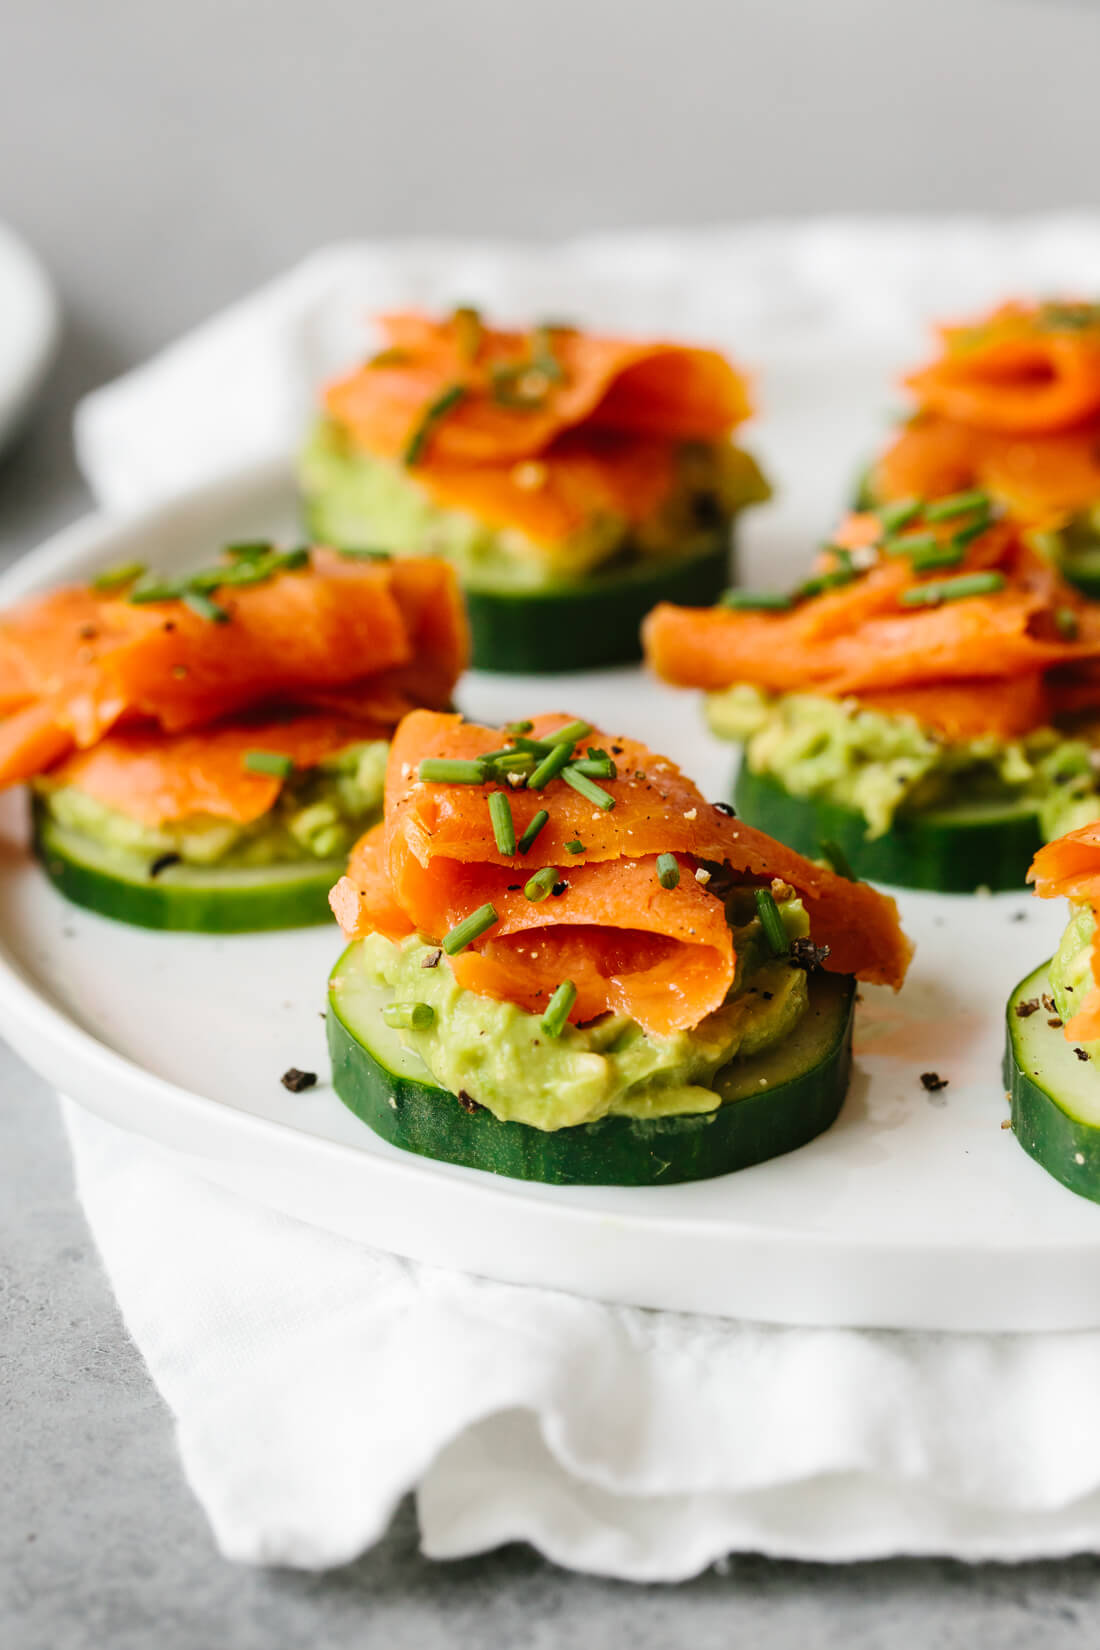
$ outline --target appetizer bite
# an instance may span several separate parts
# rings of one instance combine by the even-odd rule
[[[711,610],[659,606],[645,623],[647,658],[658,675],[670,683],[707,690],[706,713],[713,731],[745,747],[733,798],[745,819],[812,856],[824,855],[877,881],[950,892],[1020,887],[1040,842],[1100,814],[1094,762],[1100,734],[1094,719],[1100,704],[1100,614],[995,515],[987,494],[973,491],[931,503],[915,500],[851,518],[820,556],[814,575],[789,595],[732,591]]]
[[[942,353],[935,362],[905,378],[918,406],[900,434],[868,471],[861,503],[868,507],[915,497],[934,498],[979,486],[1000,503],[1026,531],[1030,543],[1089,595],[1100,596],[1100,305],[1077,302],[1004,303],[987,316],[968,323],[940,327]]]
[[[1020,983],[1009,1000],[1004,1078],[1011,1102],[1013,1128],[1021,1146],[1060,1182],[1081,1195],[1100,1202],[1100,941],[1096,930],[1100,910],[1100,822],[1076,830],[1041,849],[1029,873],[1040,898],[1068,898],[1072,916],[1055,956]]]
[[[89,586],[60,589],[0,613],[0,786],[31,783],[35,848],[48,875],[68,898],[111,917],[149,927],[217,931],[280,928],[325,920],[328,892],[358,834],[380,813],[389,735],[408,708],[446,705],[469,652],[465,618],[453,570],[440,561],[401,562],[258,544],[231,545],[217,566],[181,578],[160,576],[133,564],[104,573]]]
[[[734,818],[727,804],[710,805],[675,765],[636,742],[554,714],[501,729],[467,724],[459,717],[416,710],[397,729],[387,769],[384,821],[362,838],[331,901],[349,944],[330,978],[329,1037],[337,1094],[386,1140],[414,1152],[519,1178],[565,1183],[657,1184],[719,1175],[796,1148],[836,1118],[849,1078],[854,977],[900,987],[911,954],[891,899],[811,863]]]
[[[559,672],[637,659],[640,620],[658,599],[706,603],[728,583],[732,520],[741,508],[770,496],[757,464],[729,438],[751,411],[746,385],[728,361],[712,350],[597,336],[550,323],[526,332],[491,329],[468,307],[441,319],[407,311],[378,318],[384,347],[352,375],[327,387],[320,419],[301,459],[301,478],[310,533],[322,543],[447,557],[456,566],[468,601],[475,665],[498,671]]]

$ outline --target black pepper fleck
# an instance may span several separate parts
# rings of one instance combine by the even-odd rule
[[[425,969],[430,969],[435,968],[439,964],[442,954],[441,948],[436,948],[430,951],[422,958],[421,967]]]
[[[458,1102],[464,1111],[472,1115],[484,1109],[468,1092],[463,1089],[458,1091],[457,1098]]]
[[[728,817],[736,817],[736,812],[733,806],[725,802],[717,802],[712,805],[716,811]]]
[[[1082,1048],[1076,1045],[1074,1052],[1079,1061],[1087,1062],[1090,1058],[1089,1054]]]
[[[1018,1018],[1026,1019],[1039,1010],[1040,1005],[1038,997],[1033,999],[1023,1000],[1016,1005],[1015,1012]]]
[[[920,1074],[920,1081],[925,1090],[929,1092],[937,1092],[948,1086],[948,1079],[941,1077],[938,1073],[930,1071]]]
[[[150,878],[155,878],[166,869],[181,862],[181,854],[170,851],[157,856],[150,864],[148,874]]]
[[[291,1067],[282,1076],[280,1080],[283,1086],[293,1093],[298,1093],[315,1085],[317,1081],[317,1074]]]

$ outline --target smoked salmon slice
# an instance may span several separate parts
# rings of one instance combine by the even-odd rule
[[[1063,897],[1089,905],[1097,924],[1091,946],[1091,966],[1094,986],[1086,995],[1077,1012],[1065,1025],[1064,1036],[1071,1042],[1090,1042],[1100,1038],[1100,821],[1077,829],[1043,847],[1035,857],[1029,875],[1040,897],[1046,899]]]
[[[388,739],[392,724],[319,712],[302,714],[260,715],[208,726],[194,732],[167,734],[143,728],[113,732],[89,749],[75,752],[51,770],[50,779],[58,785],[73,785],[97,801],[152,828],[204,814],[247,825],[272,809],[285,782],[281,777],[247,768],[245,758],[256,751],[288,757],[298,772],[308,770],[351,744]]]
[[[63,590],[30,600],[0,616],[0,787],[35,776],[73,750],[90,748],[117,726],[144,722],[170,734],[206,724],[268,701],[311,705],[372,720],[394,721],[412,703],[444,705],[468,657],[469,639],[461,596],[451,566],[434,559],[361,561],[321,548],[299,570],[279,572],[259,583],[215,588],[223,621],[218,623],[178,598],[138,606],[122,596],[100,596],[92,590]]]
[[[826,968],[898,987],[911,955],[891,899],[816,865],[711,805],[677,766],[636,741],[592,731],[580,743],[609,751],[618,775],[600,782],[614,802],[606,811],[559,780],[543,791],[506,788],[518,838],[541,809],[550,816],[526,853],[511,856],[498,847],[484,785],[420,782],[420,762],[437,757],[470,761],[501,747],[502,732],[422,709],[405,718],[394,737],[387,771],[384,822],[361,841],[332,897],[333,910],[349,939],[377,931],[394,940],[414,931],[438,941],[473,911],[491,903],[499,920],[450,961],[460,985],[538,1011],[566,977],[578,987],[572,1018],[582,1022],[608,1010],[627,1014],[658,1036],[693,1026],[722,1003],[734,979],[736,960],[722,899],[708,889],[708,865],[765,886],[775,877],[791,885],[805,900],[815,944],[830,948]],[[561,869],[554,893],[540,902],[527,899],[523,887],[533,871],[549,865]],[[657,875],[660,854],[682,855],[682,875],[671,889]],[[569,719],[558,715],[536,718],[530,737],[547,738]]]

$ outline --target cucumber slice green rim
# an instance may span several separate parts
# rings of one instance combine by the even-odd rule
[[[1044,994],[1050,1002],[1049,963],[1044,963],[1016,987],[1008,1002],[1004,1082],[1011,1101],[1012,1126],[1020,1146],[1052,1176],[1076,1194],[1100,1203],[1100,1071],[1093,1060],[1081,1060],[1059,1026],[1050,1026],[1051,1013],[1041,1005]],[[1038,1000],[1039,1009],[1020,1016],[1017,1007]]]
[[[1000,891],[1024,889],[1029,865],[1043,842],[1036,813],[1028,806],[1008,804],[973,805],[897,816],[888,834],[868,841],[866,820],[860,812],[825,800],[795,796],[770,775],[755,774],[743,759],[731,795],[740,817],[810,858],[822,858],[822,842],[834,842],[841,848],[857,878],[904,887],[950,893],[972,893],[978,888]]]
[[[591,1123],[546,1132],[519,1122],[501,1122],[489,1111],[438,1086],[416,1054],[382,1020],[382,1010],[392,998],[385,990],[347,989],[343,978],[353,946],[338,962],[330,980],[327,1026],[335,1092],[353,1113],[390,1144],[413,1153],[514,1178],[555,1184],[654,1186],[721,1176],[799,1148],[829,1127],[841,1108],[849,1083],[855,982],[851,977],[821,974],[810,979],[810,1007],[790,1037],[773,1049],[727,1066],[714,1082],[723,1102],[711,1113],[639,1119],[613,1115]]]
[[[213,933],[268,931],[331,922],[327,893],[345,870],[345,859],[291,863],[252,868],[220,868],[174,864],[151,876],[149,859],[142,855],[109,849],[50,820],[40,803],[34,811],[34,849],[48,877],[66,899],[115,920],[151,929]]]

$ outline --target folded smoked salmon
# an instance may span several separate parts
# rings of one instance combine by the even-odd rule
[[[215,567],[171,581],[127,567],[105,574],[90,587],[59,590],[0,614],[0,784],[33,780],[38,847],[44,863],[64,893],[109,915],[151,926],[222,928],[284,925],[317,918],[332,872],[380,804],[389,732],[412,705],[446,706],[469,649],[460,595],[450,566],[430,559],[409,563],[243,545]]]
[[[940,327],[941,354],[933,363],[907,376],[903,383],[916,400],[916,411],[867,474],[863,502],[870,505],[920,496],[931,498],[973,487],[985,488],[1025,528],[1033,545],[1090,595],[1100,594],[1100,305],[1074,302],[1011,303],[972,323]]]
[[[637,742],[553,715],[503,730],[471,724],[456,716],[416,710],[396,731],[387,769],[384,819],[362,839],[332,894],[332,906],[350,944],[331,981],[330,1030],[338,1092],[372,1126],[406,1148],[531,1178],[642,1182],[717,1174],[797,1145],[832,1121],[845,1087],[853,977],[899,987],[910,955],[892,900],[807,860],[709,803],[678,768]]]
[[[747,746],[735,797],[744,816],[814,854],[833,843],[864,875],[952,892],[979,886],[1019,886],[1040,838],[1066,828],[1067,818],[1100,814],[1094,774],[1095,716],[1100,707],[1100,612],[1039,558],[983,491],[973,490],[931,502],[915,500],[851,518],[823,553],[813,576],[789,596],[731,592],[725,604],[704,611],[662,606],[645,623],[648,662],[664,680],[708,691],[708,717],[715,731]]]
[[[303,457],[302,478],[312,530],[326,543],[450,557],[460,573],[470,607],[476,663],[487,668],[560,671],[637,656],[639,619],[657,599],[706,600],[728,579],[730,521],[739,509],[766,496],[768,489],[752,459],[731,444],[730,435],[751,411],[745,381],[714,350],[593,335],[562,325],[541,325],[527,332],[489,328],[471,308],[438,319],[416,312],[382,315],[377,323],[384,347],[364,365],[324,393],[322,416]]]

